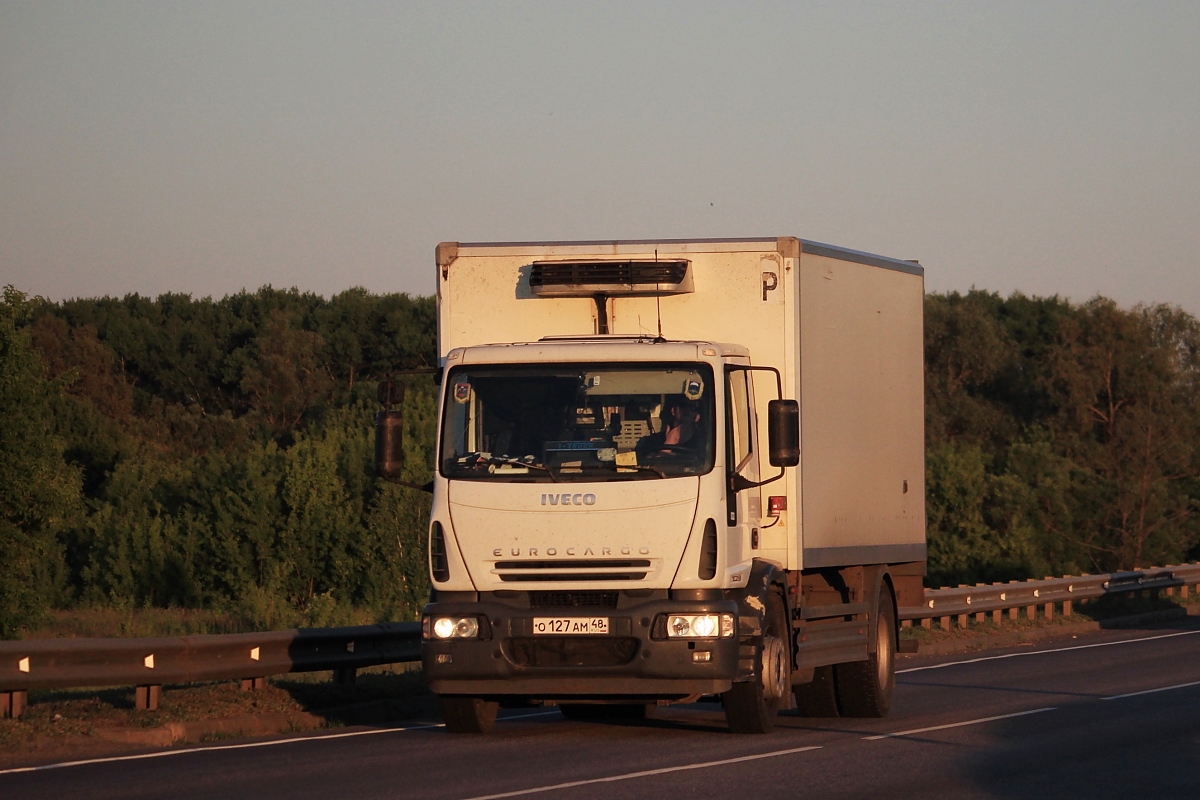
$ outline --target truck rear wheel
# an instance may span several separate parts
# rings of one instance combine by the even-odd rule
[[[880,587],[877,613],[874,617],[873,645],[870,657],[864,661],[839,664],[834,667],[838,705],[844,717],[875,718],[886,716],[889,710],[895,684],[896,612],[890,588],[885,581]]]
[[[726,719],[731,731],[735,733],[762,734],[773,730],[777,713],[785,707],[786,694],[790,685],[792,654],[789,622],[782,598],[773,591],[768,598],[754,680],[736,683],[722,695]]]
[[[835,718],[840,716],[835,683],[834,670],[832,666],[823,666],[815,669],[813,679],[808,683],[794,686],[793,691],[798,711],[802,716],[814,718]]]
[[[485,734],[491,732],[497,715],[499,704],[494,701],[487,701],[480,698],[456,696],[441,696],[442,713],[447,730],[453,733],[468,733]]]

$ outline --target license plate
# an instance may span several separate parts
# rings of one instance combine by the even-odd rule
[[[602,617],[596,618],[574,617],[536,617],[531,621],[534,635],[557,634],[562,635],[585,634],[609,634],[609,618]]]

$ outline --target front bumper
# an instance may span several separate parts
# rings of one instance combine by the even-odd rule
[[[739,638],[667,639],[662,621],[669,614],[733,614],[737,619],[738,605],[732,600],[684,601],[658,596],[635,598],[622,593],[617,607],[531,607],[528,592],[502,598],[481,594],[476,602],[434,602],[425,607],[424,616],[480,616],[480,639],[423,640],[422,654],[423,670],[430,689],[439,694],[543,700],[574,699],[675,699],[728,691],[738,673]],[[608,617],[608,635],[533,635],[533,617]]]

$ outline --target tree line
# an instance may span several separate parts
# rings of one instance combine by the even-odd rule
[[[1200,558],[1200,323],[1181,309],[1162,304],[1125,309],[1102,297],[1077,305],[1061,299],[975,292],[928,296],[925,318],[927,483],[930,584],[1003,580],[1128,569]]]
[[[411,618],[428,597],[423,534],[429,507],[425,496],[373,479],[374,382],[391,370],[434,364],[436,320],[433,299],[350,290],[327,300],[314,295],[268,288],[215,300],[173,295],[75,300],[52,304],[8,288],[0,310],[0,561],[0,634],[9,635],[49,607],[174,606],[224,609],[261,628]],[[416,470],[431,460],[435,389],[429,381],[413,386],[406,398],[407,460]]]
[[[10,637],[49,608],[170,606],[222,609],[262,628],[415,617],[428,595],[425,553],[426,497],[372,477],[375,383],[389,372],[436,364],[436,313],[433,299],[352,289],[330,298],[268,287],[215,300],[178,295],[45,301],[7,287],[0,308],[0,634]],[[1101,297],[1085,303],[974,291],[926,297],[926,408],[929,586],[1121,569],[1200,557],[1200,326],[1194,317],[1166,304],[1124,309]],[[418,378],[406,393],[406,460],[414,480],[425,480],[433,454],[435,386]]]

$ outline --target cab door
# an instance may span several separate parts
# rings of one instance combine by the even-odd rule
[[[758,486],[738,489],[739,484],[756,484],[760,481],[757,432],[752,369],[731,364],[726,369],[725,436],[727,480],[727,525],[731,549],[740,551],[739,561],[745,561],[755,556],[759,546],[758,530],[761,513],[761,493]]]

